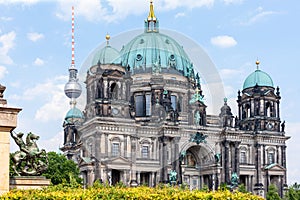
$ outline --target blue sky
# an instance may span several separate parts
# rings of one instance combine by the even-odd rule
[[[143,21],[148,13],[150,3],[146,0],[87,0],[83,1],[59,0],[53,1],[31,0],[0,0],[0,83],[7,87],[4,94],[10,106],[24,108],[19,115],[17,131],[27,132],[31,131],[42,136],[38,145],[49,150],[57,150],[62,145],[63,135],[62,125],[64,116],[69,108],[69,101],[62,90],[68,78],[68,70],[71,60],[71,5],[75,6],[75,56],[76,65],[82,75],[85,73],[81,67],[91,51],[104,42],[106,33],[111,35],[112,39],[122,33],[143,28]],[[281,118],[286,121],[286,134],[293,137],[288,141],[288,182],[292,183],[296,181],[300,182],[300,173],[298,157],[300,137],[298,133],[300,129],[299,109],[300,87],[297,83],[299,70],[300,47],[300,2],[295,0],[263,0],[257,1],[239,0],[154,0],[155,12],[160,21],[160,28],[178,32],[192,40],[204,49],[217,68],[222,79],[226,96],[233,111],[236,115],[236,101],[237,91],[242,88],[243,80],[256,69],[255,62],[257,58],[261,61],[260,68],[271,75],[276,86],[280,86],[282,99],[281,104]],[[17,148],[12,141],[11,151]]]

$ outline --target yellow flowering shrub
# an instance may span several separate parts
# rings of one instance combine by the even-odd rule
[[[176,187],[160,187],[152,188],[143,186],[139,187],[132,188],[126,187],[115,187],[105,186],[91,187],[87,189],[67,187],[63,186],[52,186],[39,190],[13,190],[4,195],[0,196],[0,199],[44,199],[50,200],[54,199],[67,200],[82,199],[86,200],[93,199],[125,200],[140,200],[138,199],[153,200],[198,200],[225,200],[263,200],[263,198],[258,196],[253,195],[249,193],[245,193],[225,191],[215,191],[205,192],[197,190],[191,190],[183,189]]]

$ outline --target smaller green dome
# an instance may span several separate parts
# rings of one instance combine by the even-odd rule
[[[83,114],[78,108],[74,107],[70,109],[67,113],[65,119],[66,120],[68,121],[70,119],[81,119],[85,118],[83,116]]]
[[[119,51],[112,47],[108,45],[106,46],[97,52],[95,54],[92,61],[92,66],[99,64],[97,63],[106,64],[120,64],[120,58]]]
[[[248,76],[244,82],[243,86],[243,90],[249,88],[256,86],[256,85],[261,86],[274,87],[272,79],[267,73],[262,71],[258,69],[256,70]]]

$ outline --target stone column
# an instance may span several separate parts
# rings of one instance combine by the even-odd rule
[[[136,171],[136,147],[137,149],[136,144],[136,138],[132,136],[131,139],[131,156],[132,160],[131,169],[131,180],[130,185],[132,186],[136,186],[138,185]]]
[[[109,156],[112,154],[108,155],[108,144],[109,142],[108,137],[108,133],[105,133],[105,158],[109,157]]]
[[[261,160],[261,144],[257,143],[255,145],[256,149],[255,158],[256,158],[255,162],[256,174],[256,180],[255,184],[261,184],[263,180],[262,181],[261,167],[262,163],[261,162],[262,158]]]
[[[282,147],[281,152],[282,150],[282,156],[281,157],[282,161],[282,165],[285,169],[286,167],[286,146],[282,146],[281,149]],[[283,183],[286,184],[287,182],[287,171],[285,170],[284,174],[284,178]]]
[[[123,155],[126,159],[127,157],[127,137],[128,136],[124,135],[124,155]]]
[[[3,92],[5,91],[6,87],[0,84],[0,164],[1,168],[0,173],[0,195],[5,193],[9,191],[9,166],[10,152],[9,154],[10,148],[10,132],[14,130],[16,128],[17,124],[17,114],[22,110],[18,108],[11,108],[7,107],[7,102],[3,97]]]
[[[165,183],[166,183],[168,179],[167,174],[167,160],[168,160],[167,156],[167,152],[168,144],[167,146],[168,138],[169,137],[163,136],[162,136],[159,138],[160,142],[160,153],[161,169],[160,178],[160,182]]]
[[[182,183],[182,174],[179,172],[181,172],[179,160],[179,145],[180,137],[175,137],[174,140],[174,167],[173,169],[177,172],[177,179],[179,183]]]
[[[241,142],[237,141],[236,140],[234,144],[235,148],[235,171],[239,176],[240,174],[240,159],[239,161],[240,155],[240,151],[239,146]]]
[[[230,165],[229,158],[229,154],[230,146],[228,141],[224,141],[225,153],[224,162],[225,166],[224,164],[225,168],[224,166],[225,170],[224,168],[225,172],[225,183],[230,183],[230,177],[229,170],[230,166],[228,165]]]

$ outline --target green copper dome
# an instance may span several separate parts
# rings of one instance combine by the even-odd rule
[[[249,75],[244,82],[243,87],[243,89],[245,89],[253,87],[257,85],[260,86],[274,87],[273,82],[270,76],[266,73],[258,69],[257,70]]]
[[[68,121],[70,119],[81,119],[85,118],[83,116],[83,114],[78,108],[74,107],[70,109],[67,113],[65,119],[66,120]]]
[[[108,45],[106,46],[97,52],[95,54],[92,61],[92,66],[99,64],[97,63],[104,64],[120,64],[119,51],[109,45]]]
[[[158,70],[161,71],[167,70],[172,71],[176,71],[185,76],[190,76],[191,73],[194,73],[193,69],[193,65],[184,50],[182,46],[178,44],[175,40],[168,36],[154,31],[149,31],[151,32],[146,32],[137,36],[133,39],[126,45],[122,49],[120,53],[121,56],[122,66],[127,67],[129,66],[132,73],[147,72]]]

